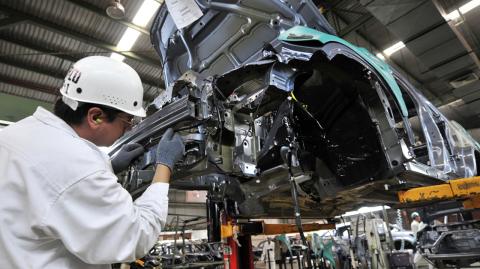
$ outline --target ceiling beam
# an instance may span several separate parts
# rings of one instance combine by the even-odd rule
[[[15,39],[8,36],[0,32],[0,41],[3,41],[11,43],[15,45],[39,52],[40,52],[39,56],[41,54],[50,55],[59,58],[70,61],[71,62],[75,62],[83,57],[83,54],[81,57],[77,57],[73,56],[68,52],[62,53],[60,53],[54,50],[46,48],[35,43],[27,41]]]
[[[60,53],[54,50],[45,48],[34,43],[25,41],[16,40],[12,38],[5,36],[0,32],[0,41],[4,41],[39,52],[45,54],[49,55],[65,60],[72,62],[72,63],[78,61],[85,56],[80,54],[78,56],[74,56],[70,54],[66,53]],[[163,80],[155,81],[148,78],[140,74],[139,75],[142,81],[143,82],[151,86],[162,87],[160,86],[163,82]]]
[[[10,58],[11,59],[4,57],[0,57],[0,64],[3,64],[15,67],[21,69],[51,77],[63,80],[64,76],[63,71],[61,73],[57,70],[47,69],[45,67],[35,66],[23,64],[14,60]]]
[[[142,27],[136,25],[128,21],[124,18],[118,20],[114,19],[107,15],[105,10],[94,5],[90,3],[80,0],[67,0],[68,2],[86,9],[92,12],[105,18],[123,25],[136,30],[143,34],[148,35],[150,35],[150,31]]]
[[[456,26],[454,21],[449,20],[448,23],[449,26],[463,46],[468,53],[473,62],[475,63],[476,67],[480,69],[480,60],[478,56],[475,52],[475,51],[465,37],[460,31],[457,26]],[[444,17],[446,16],[447,12],[439,2],[438,0],[433,0],[433,2],[439,13]]]
[[[161,68],[159,62],[154,59],[143,56],[133,52],[120,51],[116,46],[107,42],[99,40],[82,33],[78,32],[74,30],[51,22],[35,16],[31,14],[27,14],[13,9],[5,5],[0,4],[0,10],[14,17],[20,18],[36,25],[40,26],[40,27],[52,32],[78,40],[96,47],[120,54],[124,56],[156,67]]]
[[[24,21],[23,19],[10,16],[6,18],[0,19],[0,30],[13,26],[19,23]]]
[[[59,92],[57,88],[52,87],[44,85],[42,85],[32,82],[18,79],[3,75],[0,74],[0,82],[16,86],[33,90],[57,96],[59,95]],[[25,96],[22,97],[26,97],[30,98],[31,97]]]
[[[16,93],[3,91],[1,87],[0,88],[0,93],[7,95],[15,96],[28,99],[33,100],[44,102],[52,104],[54,104],[55,101],[46,100],[41,98],[28,96]],[[2,83],[4,82],[0,80],[0,83]],[[31,89],[26,89],[32,91],[34,91]],[[6,83],[4,84],[8,84],[10,83]],[[1,123],[0,125],[1,127]]]
[[[362,26],[366,23],[371,19],[373,18],[373,15],[369,14],[365,14],[360,17],[360,18],[349,24],[338,32],[339,37],[343,37],[356,30]]]
[[[429,89],[425,88],[423,83],[404,67],[389,57],[389,61],[394,64],[397,69],[397,70],[406,75],[417,84],[423,86],[423,90],[428,92],[437,101],[444,102],[440,99],[438,95],[433,92]],[[367,37],[360,33],[355,31],[359,29],[358,28],[362,26],[362,24],[358,25],[360,26],[355,27],[355,29],[353,29],[353,32],[366,41],[371,47],[380,52],[382,51],[382,50],[376,47]],[[345,29],[349,27],[349,25],[346,19],[342,16],[332,10],[330,12],[332,13],[333,17],[337,17],[343,22],[347,24],[347,26],[343,28]],[[344,30],[342,29],[340,32]],[[351,27],[354,28],[353,26]]]
[[[361,12],[349,9],[337,8],[331,8],[334,10],[338,12],[351,13],[351,14],[364,15],[368,14],[369,13]]]

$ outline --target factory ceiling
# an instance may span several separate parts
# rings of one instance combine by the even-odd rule
[[[109,56],[115,53],[138,72],[143,82],[146,102],[153,100],[163,88],[162,69],[161,63],[150,42],[149,33],[151,22],[138,23],[136,17],[142,8],[143,1],[121,0],[125,8],[125,16],[121,19],[113,19],[106,14],[105,10],[111,4],[111,0],[0,0],[0,120],[16,121],[28,115],[39,105],[50,107],[58,96],[58,90],[63,81],[63,77],[72,63],[81,58],[90,55],[102,55]],[[440,107],[449,117],[458,121],[469,129],[479,138],[480,116],[480,62],[478,58],[480,47],[480,12],[479,1],[473,0],[313,0],[320,10],[335,29],[338,35],[354,44],[368,49],[404,74],[410,81],[420,89],[431,102]],[[138,34],[132,48],[123,48],[121,43],[128,31]],[[158,7],[164,0],[147,0]]]

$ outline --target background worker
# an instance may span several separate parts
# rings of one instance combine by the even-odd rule
[[[275,269],[275,244],[273,240],[269,237],[268,236],[267,241],[264,242],[262,253],[260,260],[261,260],[266,264],[266,268],[269,269]]]
[[[411,224],[411,228],[412,232],[417,240],[418,240],[417,233],[421,230],[425,228],[426,224],[424,224],[418,212],[413,212],[411,215],[412,220]],[[421,255],[418,250],[416,251],[414,258],[414,263],[416,268],[427,265],[429,269],[434,269],[433,265],[429,264]]]
[[[413,212],[411,215],[412,220],[411,225],[411,229],[415,237],[417,237],[417,232],[422,229],[423,229],[425,225],[422,221],[420,216],[418,212]]]
[[[110,268],[109,264],[132,261],[145,255],[155,242],[167,218],[169,180],[174,164],[185,153],[182,138],[170,129],[163,136],[156,149],[156,169],[152,184],[134,203],[128,192],[118,183],[112,167],[118,172],[126,168],[131,161],[143,152],[143,148],[137,144],[124,147],[114,158],[111,164],[108,156],[100,150],[97,146],[109,146],[131,128],[133,116],[145,117],[145,111],[142,107],[143,90],[139,75],[126,64],[107,57],[93,56],[82,59],[75,63],[67,75],[60,91],[62,98],[56,102],[53,113],[39,107],[33,115],[3,129],[0,135],[0,220],[0,268]]]

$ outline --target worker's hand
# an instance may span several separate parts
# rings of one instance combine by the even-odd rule
[[[118,153],[111,159],[111,163],[114,173],[116,174],[124,170],[129,166],[133,159],[134,159],[141,155],[144,151],[144,150],[143,146],[137,143],[130,143],[132,144],[127,144],[123,146],[122,147]]]
[[[156,153],[156,163],[165,165],[169,168],[172,173],[173,169],[175,163],[184,155],[185,149],[183,141],[181,137],[176,133],[174,133],[173,129],[169,128],[164,134],[161,139],[157,146]]]

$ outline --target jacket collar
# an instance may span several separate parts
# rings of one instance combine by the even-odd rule
[[[100,148],[90,141],[81,137],[77,134],[73,128],[60,118],[44,108],[39,106],[32,116],[43,123],[60,130],[64,132],[73,137],[78,138],[82,140],[90,147],[101,153],[103,157],[107,160],[109,160],[109,156],[104,152],[99,149]]]
[[[33,115],[36,119],[48,125],[61,130],[73,136],[74,137],[79,137],[78,135],[73,128],[64,121],[49,111],[39,106]]]

